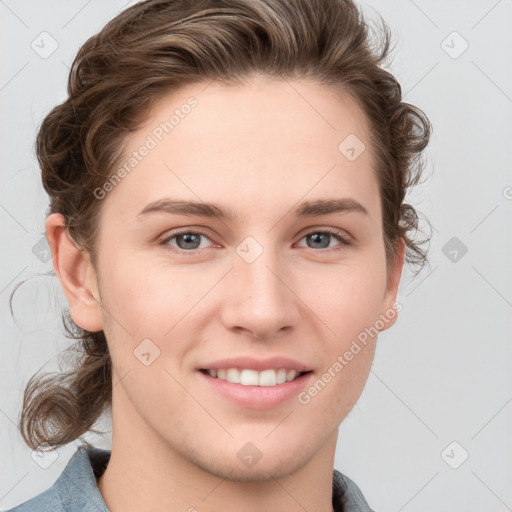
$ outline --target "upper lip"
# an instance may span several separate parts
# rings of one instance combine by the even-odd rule
[[[245,369],[251,369],[259,371],[270,369],[279,369],[283,368],[287,370],[295,370],[298,372],[304,372],[312,370],[308,366],[295,360],[290,358],[277,356],[261,359],[257,359],[251,356],[221,359],[220,359],[204,365],[199,368],[203,370],[236,368]]]

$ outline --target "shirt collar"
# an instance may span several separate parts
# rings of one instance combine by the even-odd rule
[[[110,458],[110,451],[105,450],[89,445],[85,445],[78,448],[53,486],[55,492],[59,497],[61,501],[63,510],[69,511],[100,512],[109,512],[109,511],[98,488],[96,478],[100,476],[104,471]]]

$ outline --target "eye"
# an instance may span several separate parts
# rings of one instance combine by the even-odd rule
[[[351,245],[351,241],[349,240],[348,236],[342,236],[341,232],[334,230],[323,228],[323,229],[310,232],[304,236],[301,240],[306,239],[307,243],[308,242],[314,245],[310,248],[317,250],[329,249],[329,241],[334,238],[340,242],[337,246],[333,247],[332,250],[340,250],[347,246]]]
[[[173,233],[160,240],[159,244],[174,252],[182,253],[189,253],[193,255],[195,251],[206,248],[201,239],[212,240],[205,233],[198,231],[193,231],[187,230]],[[326,252],[330,252],[323,249],[340,250],[352,244],[348,236],[342,236],[340,231],[324,228],[319,230],[311,231],[302,237],[301,240],[305,240],[314,246],[309,248]],[[334,238],[340,243],[336,246],[330,246],[330,242]]]
[[[210,240],[208,236],[202,232],[190,231],[182,231],[166,237],[160,241],[160,244],[176,252],[189,252],[205,248],[201,244],[201,237]],[[176,241],[176,245],[170,243]],[[177,250],[174,248],[177,247]]]

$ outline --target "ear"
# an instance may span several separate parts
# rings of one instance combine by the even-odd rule
[[[101,302],[98,291],[97,275],[90,261],[89,253],[78,248],[70,237],[67,230],[64,217],[57,212],[49,215],[46,221],[46,232],[52,255],[52,262],[70,307],[72,320],[77,325],[83,329],[93,332],[103,330],[103,325],[101,310]]]
[[[381,316],[384,320],[384,327],[380,331],[386,330],[395,323],[400,309],[395,308],[396,299],[397,295],[404,263],[406,250],[406,244],[404,239],[399,237],[395,244],[395,249],[396,253],[391,267],[388,272],[387,287],[384,295],[383,308],[381,312]]]

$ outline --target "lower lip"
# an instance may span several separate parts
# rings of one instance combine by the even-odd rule
[[[312,372],[304,374],[289,382],[272,386],[263,386],[245,385],[228,382],[228,381],[212,377],[202,371],[198,371],[201,378],[216,392],[234,402],[240,406],[255,409],[267,409],[275,407],[288,401],[295,397],[301,392],[312,377]]]

